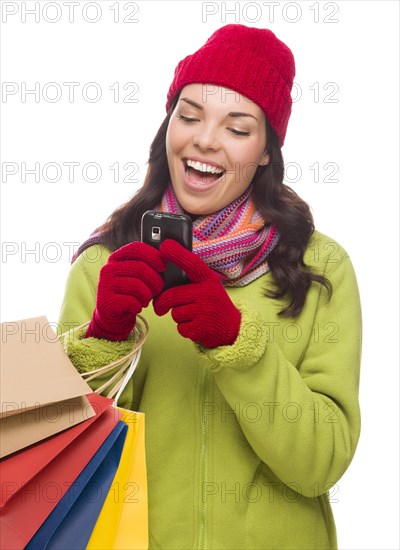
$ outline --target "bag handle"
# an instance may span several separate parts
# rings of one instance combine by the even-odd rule
[[[133,374],[139,362],[139,361],[141,354],[142,349],[139,349],[133,358],[128,369],[127,370],[123,379],[121,379],[121,383],[120,383],[118,391],[114,399],[114,404],[116,405],[125,388]],[[111,390],[114,391],[115,387],[116,386]]]
[[[136,317],[136,322],[132,332],[134,335],[134,349],[123,357],[109,364],[87,372],[80,373],[81,377],[87,382],[93,380],[114,369],[119,366],[120,367],[111,378],[94,391],[99,394],[103,393],[106,390],[115,382],[113,386],[106,396],[114,399],[114,404],[117,404],[117,402],[133,374],[138,364],[141,354],[141,349],[148,336],[149,330],[149,326],[145,318],[138,314]],[[73,334],[83,328],[87,328],[90,322],[87,322],[73,329]],[[66,336],[71,331],[68,331],[61,334],[59,338]]]

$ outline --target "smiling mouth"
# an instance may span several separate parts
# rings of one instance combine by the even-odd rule
[[[183,162],[185,170],[186,176],[191,183],[197,185],[207,185],[211,184],[215,182],[222,177],[225,173],[225,169],[211,165],[203,163],[193,161],[190,159],[184,159]]]

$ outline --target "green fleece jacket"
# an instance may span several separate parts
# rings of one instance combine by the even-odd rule
[[[242,314],[239,338],[232,346],[206,349],[179,335],[170,314],[157,317],[151,305],[142,312],[151,329],[138,366],[119,402],[122,407],[145,412],[149,510],[149,544],[151,549],[337,549],[337,538],[330,498],[340,499],[340,479],[352,460],[360,434],[360,414],[358,396],[361,349],[361,312],[358,286],[352,263],[347,253],[335,240],[315,231],[305,252],[305,262],[316,272],[328,277],[334,289],[330,302],[323,286],[313,283],[308,293],[304,309],[295,319],[277,316],[287,299],[273,300],[262,295],[265,288],[273,288],[270,271],[242,288],[227,288],[227,292]],[[99,272],[110,254],[105,247],[97,245],[86,250],[72,266],[67,282],[60,320],[63,331],[90,320],[95,304]],[[69,351],[72,361],[81,371],[106,362],[126,351],[126,343],[113,343],[92,338],[75,340]]]

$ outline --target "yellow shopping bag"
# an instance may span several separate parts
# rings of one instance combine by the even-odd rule
[[[88,550],[148,550],[148,520],[147,479],[145,449],[145,414],[128,410],[115,406],[119,399],[138,364],[141,353],[141,349],[147,337],[149,328],[146,320],[138,314],[133,333],[133,349],[124,357],[113,362],[90,371],[81,373],[81,377],[97,385],[96,393],[108,392],[106,396],[114,399],[114,407],[123,413],[121,420],[127,424],[128,429],[119,465],[103,506],[97,520],[86,548]],[[76,337],[82,338],[89,323],[86,323],[60,336],[68,354],[68,343]]]
[[[87,546],[87,550],[109,550],[113,549],[128,550],[148,550],[148,516],[147,493],[147,481],[144,438],[145,418],[144,413],[135,412],[123,409],[119,409],[123,414],[122,420],[129,426],[119,466],[110,489]]]

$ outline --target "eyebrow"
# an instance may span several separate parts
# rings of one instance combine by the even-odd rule
[[[240,112],[229,112],[226,117],[249,117],[254,118],[258,123],[258,119],[255,116],[248,113]],[[191,105],[200,110],[204,110],[204,108],[199,104],[187,98],[180,98],[180,101],[184,101]]]

